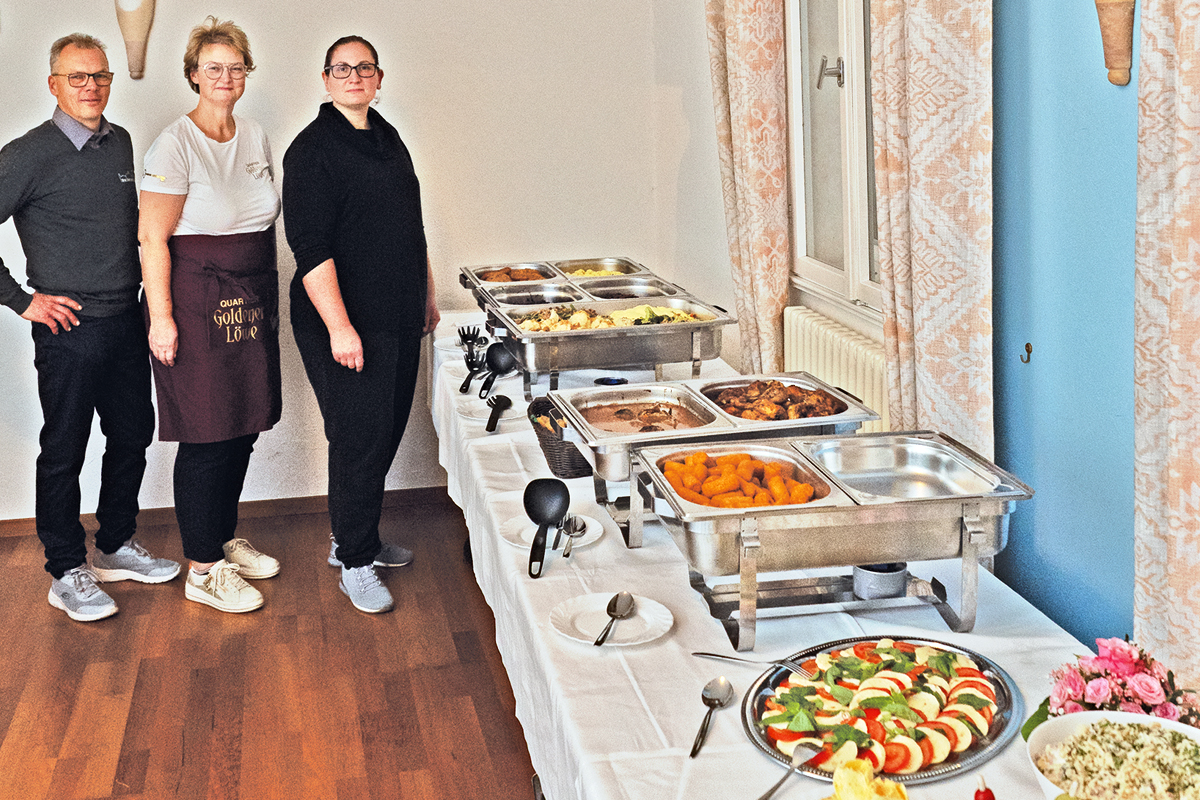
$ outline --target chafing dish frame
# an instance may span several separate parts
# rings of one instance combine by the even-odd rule
[[[832,610],[876,609],[925,603],[933,605],[951,630],[964,633],[974,628],[977,606],[979,559],[999,552],[1006,546],[1008,518],[1017,501],[1033,497],[1033,489],[948,436],[928,431],[883,433],[724,443],[721,448],[708,448],[711,453],[732,452],[757,446],[788,446],[850,500],[850,505],[822,504],[744,509],[713,509],[683,501],[672,491],[657,463],[672,454],[675,442],[630,448],[630,537],[639,540],[646,509],[652,509],[689,562],[691,585],[704,596],[713,617],[720,620],[736,650],[753,650],[757,608],[787,608],[793,613],[823,613]],[[918,437],[936,439],[999,479],[993,493],[860,504],[841,482],[804,453],[801,442],[860,437]],[[961,560],[959,609],[950,606],[944,585],[935,578],[928,582],[910,577],[903,597],[860,600],[852,595],[852,575],[783,580],[759,581],[759,572],[860,565],[885,561],[915,561],[956,557]],[[849,528],[860,534],[896,530],[890,547],[855,553],[854,537],[824,535],[820,544],[829,554],[810,563],[790,563],[780,545],[784,536],[838,534]],[[698,536],[718,536],[716,559],[699,551]],[[739,583],[709,587],[704,572],[716,576],[737,574]],[[696,534],[689,525],[714,529]]]

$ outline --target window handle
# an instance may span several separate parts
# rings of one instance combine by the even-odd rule
[[[844,87],[844,64],[842,56],[837,58],[835,67],[828,67],[828,57],[823,55],[819,71],[817,85],[819,91],[822,87],[823,82],[826,77],[836,77],[838,88]]]

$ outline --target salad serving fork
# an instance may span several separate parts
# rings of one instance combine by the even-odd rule
[[[699,651],[693,651],[693,656],[765,666],[769,665],[782,666],[806,679],[810,679],[814,676],[798,662],[789,659],[767,660],[756,660],[723,654]]]

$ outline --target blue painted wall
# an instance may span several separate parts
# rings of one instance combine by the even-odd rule
[[[995,369],[997,461],[1031,485],[1038,493],[1012,516],[1008,549],[997,558],[998,575],[1083,642],[1132,633],[1133,561],[1133,284],[1136,189],[1136,51],[1133,81],[1127,87],[1114,87],[1106,79],[1096,13],[1092,2],[1047,3],[1042,0],[1006,0],[994,3],[995,173]],[[1026,341],[1034,346],[1029,364],[1020,362]]]

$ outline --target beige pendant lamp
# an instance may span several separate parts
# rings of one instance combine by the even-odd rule
[[[1105,62],[1110,83],[1120,86],[1128,85],[1131,78],[1134,17],[1134,0],[1095,0],[1100,25]]]
[[[126,49],[130,78],[139,79],[144,75],[147,40],[154,16],[155,0],[115,0],[117,18]]]

